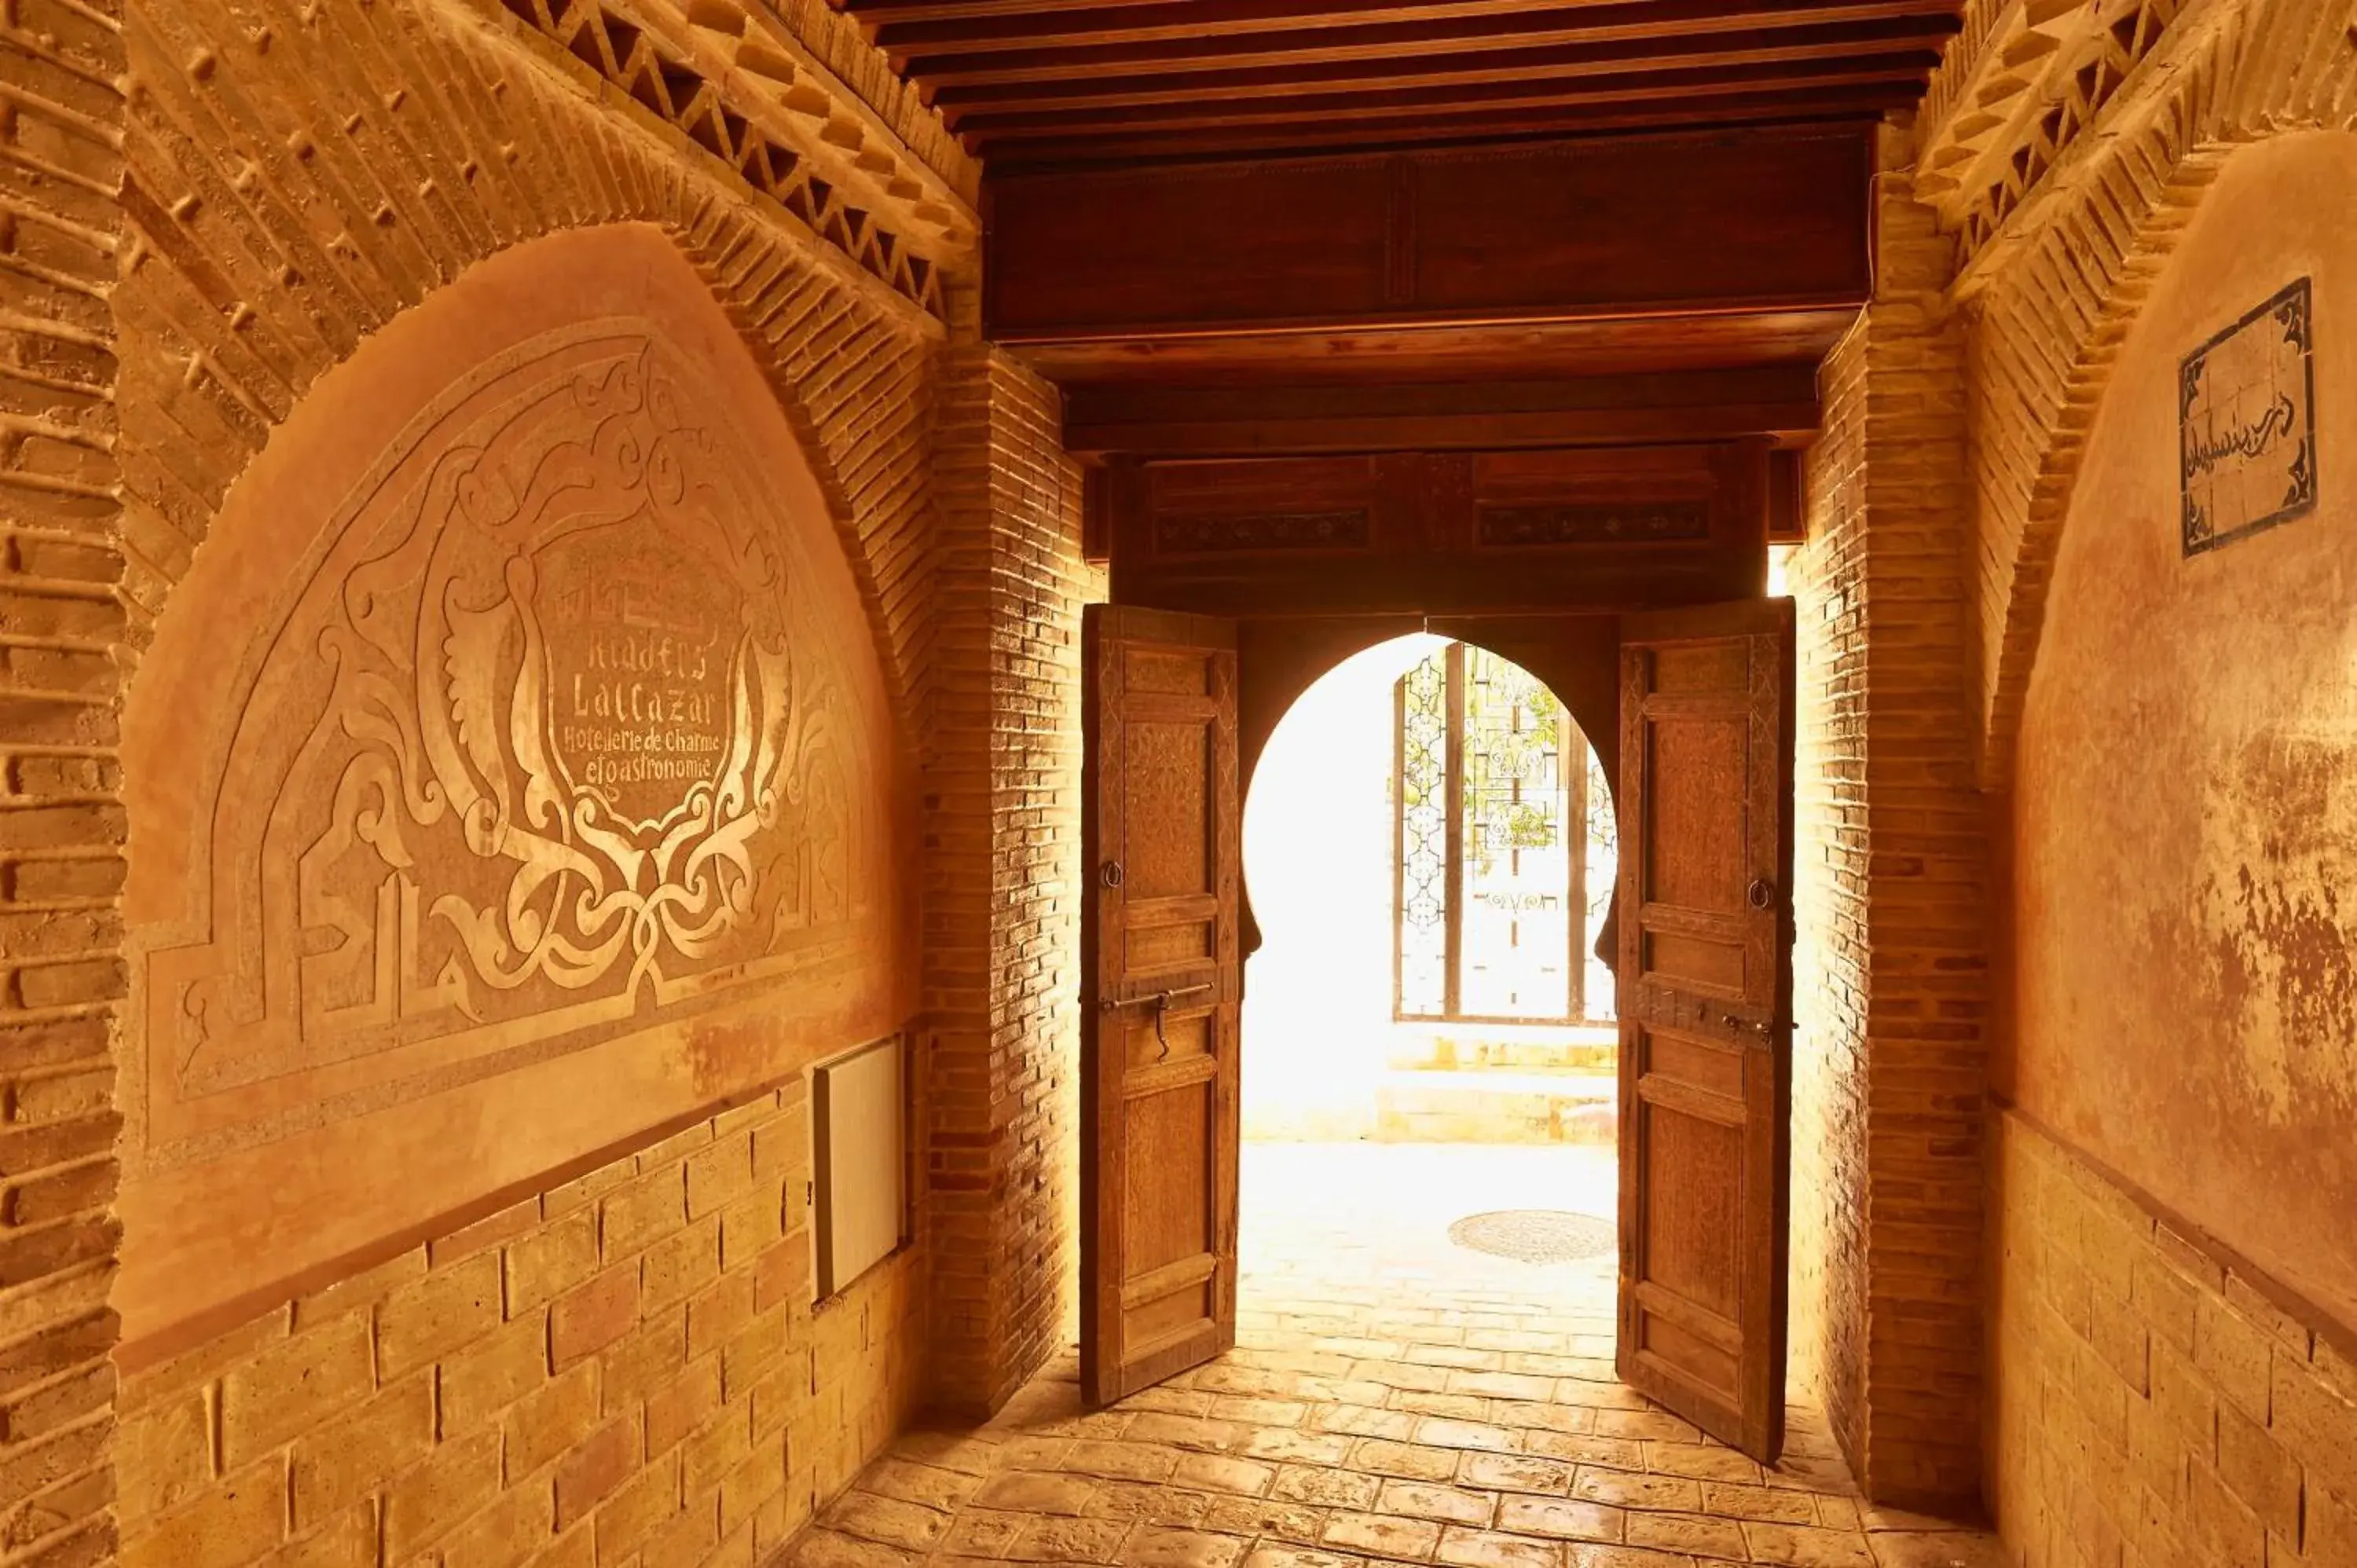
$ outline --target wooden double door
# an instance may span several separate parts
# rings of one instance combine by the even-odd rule
[[[1770,1462],[1781,1447],[1787,1260],[1793,646],[1790,600],[1757,600],[1623,618],[1620,653],[1619,941],[1620,1221],[1617,1356],[1622,1380],[1733,1445]],[[1236,1320],[1242,893],[1236,626],[1229,620],[1127,607],[1091,607],[1084,624],[1085,777],[1082,988],[1082,1380],[1089,1402],[1106,1404],[1232,1348]]]

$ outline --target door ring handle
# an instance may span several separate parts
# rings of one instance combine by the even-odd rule
[[[1756,878],[1751,882],[1748,890],[1748,901],[1754,910],[1765,911],[1772,906],[1775,897],[1775,887],[1767,878]]]
[[[1125,881],[1125,872],[1122,863],[1117,859],[1106,861],[1101,868],[1101,880],[1103,886],[1109,889],[1120,889]]]

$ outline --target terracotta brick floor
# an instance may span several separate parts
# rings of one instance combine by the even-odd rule
[[[1081,1410],[1073,1354],[1060,1357],[985,1427],[909,1434],[789,1551],[793,1568],[1075,1563],[1155,1568],[1340,1568],[1401,1562],[1480,1568],[1704,1568],[1725,1562],[1822,1568],[1985,1568],[2000,1561],[1986,1537],[1862,1505],[1818,1413],[1795,1402],[1783,1462],[1769,1472],[1625,1389],[1612,1375],[1612,1257],[1537,1265],[1480,1255],[1448,1240],[1450,1221],[1486,1209],[1549,1208],[1610,1216],[1614,1187],[1609,1148],[1263,1144],[1245,1149],[1239,1347],[1233,1353],[1097,1413]]]

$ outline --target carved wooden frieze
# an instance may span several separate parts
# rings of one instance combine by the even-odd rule
[[[685,263],[651,231],[614,231],[526,246],[459,280],[320,383],[232,494],[162,621],[125,714],[125,776],[133,804],[125,1216],[166,1233],[125,1283],[135,1332],[193,1294],[278,1278],[593,1150],[901,1020],[898,760],[891,708],[861,604],[820,491],[752,362]],[[264,1223],[282,1170],[297,1173],[318,1222],[286,1230]],[[647,293],[644,314],[581,311]]]
[[[1157,554],[1188,555],[1310,550],[1362,550],[1370,543],[1370,516],[1364,508],[1229,515],[1211,514],[1161,514],[1155,519],[1154,544]]]
[[[2313,510],[2318,492],[2313,371],[2313,322],[2310,280],[2301,277],[2202,345],[2180,362],[2179,407],[2182,549],[2190,556]]]
[[[1707,541],[1710,522],[1708,504],[1699,500],[1645,504],[1487,505],[1479,509],[1478,541],[1484,547],[1623,545]]]
[[[1112,464],[1105,485],[1114,601],[1232,614],[1380,610],[1435,613],[1699,602],[1757,593],[1765,552],[1769,459],[1766,441],[1384,452],[1358,455],[1192,457]]]

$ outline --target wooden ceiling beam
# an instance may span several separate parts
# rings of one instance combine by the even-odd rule
[[[1073,392],[1085,385],[1237,386],[1267,382],[1293,385],[1361,385],[1517,380],[1538,381],[1576,374],[1591,376],[1821,362],[1855,319],[1854,306],[1809,310],[1633,319],[1577,320],[1536,326],[1403,331],[1353,327],[1325,332],[1023,344],[1011,349],[1039,374]]]
[[[1652,135],[1394,156],[1248,159],[1184,167],[993,174],[985,279],[985,335],[1008,347],[1101,345],[1133,356],[1141,345],[1286,334],[1306,342],[1322,334],[1416,335],[1504,328],[1520,335],[1573,321],[1678,322],[1854,311],[1869,281],[1866,234],[1872,140],[1863,127]],[[1551,374],[1561,377],[1576,361],[1555,359]]]
[[[1721,33],[1928,20],[1954,31],[1953,11],[1944,0],[1606,0],[1600,3],[1493,19],[1485,27],[1470,29],[1460,20],[1316,27],[1239,35],[1181,31],[1150,40],[1037,45],[1018,53],[1010,49],[942,53],[894,51],[895,64],[931,89],[1111,76],[1416,59],[1571,43],[1706,36]]]
[[[1936,50],[1918,49],[1810,65],[1754,63],[1693,69],[1644,70],[1583,79],[1576,89],[1519,81],[1409,91],[1331,93],[1285,100],[1210,100],[1054,112],[1018,110],[966,115],[958,127],[974,144],[1142,131],[1394,119],[1408,112],[1460,121],[1483,115],[1499,134],[1511,134],[1514,126],[1497,118],[1502,112],[1553,111],[1589,104],[1636,102],[1706,96],[1728,91],[1853,87],[1867,82],[1922,82],[1937,61]]]
[[[1379,69],[1347,60],[1283,69],[1178,71],[1168,75],[950,87],[933,93],[933,101],[954,130],[1010,106],[1032,115],[1146,106],[1316,97],[1320,90],[1355,94],[1491,89],[1635,73],[1806,62],[1936,49],[1956,28],[1952,17],[1904,17],[1828,27],[1754,29],[1685,38],[1633,38],[1553,48],[1388,62]]]
[[[1503,130],[1493,114],[1468,119],[1409,113],[1394,119],[1338,122],[1319,118],[1227,130],[1097,134],[1063,139],[1039,138],[978,143],[990,151],[992,167],[1010,172],[1112,162],[1148,162],[1269,153],[1274,149],[1308,154],[1347,148],[1387,149],[1501,142]],[[1867,121],[1911,103],[1921,94],[1924,74],[1917,73],[1846,87],[1742,91],[1630,104],[1607,103],[1517,111],[1510,129],[1514,136],[1534,139],[1609,132],[1710,127],[1733,124],[1768,127]]]
[[[1618,132],[1850,124],[1914,102],[1958,26],[1964,0],[828,0],[857,21],[970,152],[1023,170],[1240,156],[1518,144]]]

